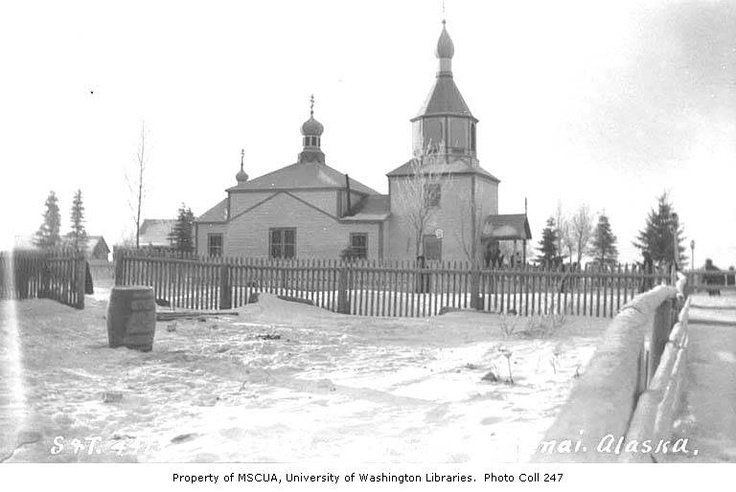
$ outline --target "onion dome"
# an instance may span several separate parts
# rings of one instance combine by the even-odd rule
[[[238,183],[242,183],[247,181],[249,178],[248,174],[244,171],[244,149],[241,149],[241,164],[239,172],[236,175],[236,179]]]
[[[443,26],[441,34],[438,41],[435,53],[437,58],[446,58],[451,59],[454,55],[454,45],[445,27],[446,20],[442,21]]]
[[[301,132],[303,136],[319,136],[323,133],[324,129],[323,125],[312,116],[314,115],[310,115],[310,118],[303,124],[301,128]]]

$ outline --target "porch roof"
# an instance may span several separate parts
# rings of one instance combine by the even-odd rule
[[[481,238],[485,240],[493,239],[498,240],[530,240],[532,237],[530,228],[526,214],[498,214],[496,215],[488,215],[484,220]]]

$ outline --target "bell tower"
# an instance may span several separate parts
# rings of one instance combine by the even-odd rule
[[[478,121],[471,113],[453,79],[452,60],[454,53],[454,45],[446,28],[446,21],[443,19],[441,33],[437,43],[435,54],[438,60],[438,69],[435,82],[417,116],[411,120],[413,127],[413,151],[416,158],[429,152],[446,154],[455,157],[467,157],[477,166],[476,153],[476,126]]]

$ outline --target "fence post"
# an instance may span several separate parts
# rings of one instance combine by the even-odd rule
[[[338,287],[337,313],[350,314],[351,310],[348,286],[348,269],[344,264],[339,268]]]
[[[18,293],[19,299],[27,299],[29,296],[29,262],[22,261],[21,258],[16,257],[14,263],[14,272],[11,272],[11,275],[15,275],[15,283]]]
[[[76,292],[77,300],[75,307],[78,309],[84,309],[85,305],[86,270],[87,264],[86,260],[83,254],[80,254],[74,258],[75,270],[74,288]]]
[[[651,373],[650,374],[651,352],[651,346],[645,342],[641,346],[639,357],[637,361],[637,383],[634,401],[637,402],[641,394],[647,390],[649,384]]]
[[[656,372],[662,354],[669,337],[671,330],[673,326],[672,322],[673,302],[670,298],[658,306],[654,316],[650,347],[651,353],[649,374],[652,375]]]
[[[122,250],[120,250],[115,253],[114,258],[114,280],[115,286],[122,286],[123,278],[123,271],[124,254]]]
[[[49,298],[50,294],[51,271],[50,270],[49,257],[48,252],[42,256],[41,265],[41,273],[40,284],[38,294],[38,299]]]
[[[471,309],[482,310],[483,308],[483,303],[480,297],[480,266],[478,262],[474,261],[472,265],[471,280],[470,285],[471,305]]]
[[[220,266],[220,288],[219,309],[223,310],[232,308],[232,298],[231,285],[229,271],[229,265],[223,262]]]
[[[430,292],[430,280],[429,275],[422,271],[427,269],[426,261],[425,256],[421,255],[416,258],[415,268],[418,272],[416,280],[416,292],[422,294]]]

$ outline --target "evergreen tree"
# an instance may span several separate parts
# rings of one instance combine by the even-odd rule
[[[182,204],[178,211],[178,216],[169,237],[173,249],[180,252],[192,252],[194,248],[193,234],[194,216],[191,209]]]
[[[78,189],[74,196],[71,212],[71,231],[67,234],[70,244],[75,251],[80,252],[86,251],[88,238],[84,224],[84,209],[81,189]]]
[[[617,262],[618,252],[616,244],[617,238],[612,232],[608,217],[603,212],[599,217],[596,227],[593,234],[592,245],[592,253],[595,259],[602,265],[610,264],[612,265]]]
[[[675,255],[675,245],[676,243],[678,264],[682,265],[685,258],[683,253],[686,249],[683,244],[684,234],[682,226],[678,220],[673,206],[669,201],[666,191],[658,199],[657,209],[652,209],[647,218],[644,230],[640,231],[634,246],[643,251],[648,251],[654,263],[671,263]]]
[[[538,258],[539,263],[546,266],[552,266],[556,265],[559,258],[558,256],[557,243],[557,228],[554,220],[551,216],[547,222],[546,226],[542,232],[542,237],[540,241],[538,250],[541,254]]]
[[[57,197],[52,189],[47,198],[45,204],[46,209],[43,215],[43,222],[36,233],[34,244],[45,249],[54,248],[60,244],[60,230],[61,220]]]

